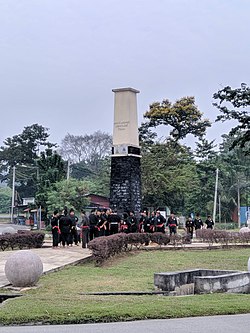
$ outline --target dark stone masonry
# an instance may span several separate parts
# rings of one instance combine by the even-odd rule
[[[111,161],[111,173],[110,196],[110,205],[112,209],[115,209],[119,212],[123,212],[129,210],[133,210],[137,215],[141,209],[141,178],[140,161],[140,157],[134,156],[112,156]]]

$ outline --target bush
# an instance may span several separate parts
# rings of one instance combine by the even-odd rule
[[[89,242],[88,248],[92,250],[93,256],[95,261],[97,265],[101,265],[104,261],[117,254],[130,250],[134,247],[138,249],[143,245],[148,245],[150,241],[151,241],[160,245],[164,244],[165,245],[170,242],[170,238],[168,235],[160,233],[148,234],[150,233],[130,233],[128,234],[122,233],[114,235],[99,237]]]
[[[122,234],[115,234],[115,235],[99,237],[89,242],[88,247],[88,248],[92,250],[92,253],[95,261],[97,265],[99,265],[112,256],[126,250],[128,244],[127,241],[127,234],[126,234],[120,233]]]
[[[19,232],[16,234],[10,234],[0,235],[0,249],[4,251],[5,250],[9,248],[13,250],[14,248],[20,249],[41,248],[43,244],[45,235],[43,234],[45,233],[37,232],[30,232],[24,231],[26,232],[21,231],[23,232]]]
[[[166,245],[170,243],[170,237],[169,235],[158,232],[151,234],[150,235],[150,240],[155,243],[156,243],[161,246],[162,245]]]
[[[250,232],[245,233],[235,232],[230,232],[223,230],[222,230],[201,229],[196,231],[196,237],[201,239],[202,241],[210,243],[210,244],[217,243],[228,245],[229,243],[242,244],[248,244],[250,241]]]

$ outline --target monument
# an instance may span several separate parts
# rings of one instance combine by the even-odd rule
[[[137,214],[141,211],[141,184],[140,153],[138,129],[137,102],[137,96],[138,90],[131,88],[120,88],[118,89],[113,89],[114,94],[114,116],[113,139],[113,143],[111,161],[111,172],[110,195],[110,204],[111,208],[121,212],[132,210]]]

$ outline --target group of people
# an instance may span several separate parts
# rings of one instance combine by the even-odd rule
[[[88,217],[84,210],[81,211],[81,218],[80,222],[75,213],[74,209],[70,209],[69,213],[66,208],[61,215],[56,209],[52,217],[51,222],[53,241],[53,248],[57,248],[60,242],[63,247],[76,245],[79,246],[79,242],[82,241],[82,247],[86,248],[89,241],[100,236],[106,236],[122,232],[126,233],[145,232],[149,233],[160,232],[165,233],[168,229],[170,235],[177,234],[178,220],[173,211],[167,219],[163,216],[159,210],[153,211],[151,213],[146,210],[142,211],[138,219],[133,211],[126,212],[121,215],[110,209],[92,209]],[[198,213],[193,220],[190,216],[187,219],[185,225],[186,232],[193,238],[194,230],[202,229],[204,225]],[[205,223],[206,227],[212,229],[215,224],[209,215]]]
[[[211,215],[208,215],[207,218],[203,224],[203,222],[199,214],[196,214],[195,218],[193,220],[191,216],[188,217],[185,224],[186,231],[190,238],[191,239],[193,239],[194,231],[194,230],[196,231],[206,227],[206,229],[213,229],[214,227],[214,222],[212,219]]]
[[[77,228],[78,222],[78,218],[75,214],[75,213],[74,209],[70,209],[69,213],[66,207],[63,212],[60,214],[58,210],[55,210],[51,219],[51,223],[53,243],[53,248],[57,248],[59,244],[60,243],[61,243],[63,247],[68,246],[72,246],[74,241],[75,245],[79,245],[78,226]]]

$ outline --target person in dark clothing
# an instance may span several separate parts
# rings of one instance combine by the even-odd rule
[[[206,219],[205,223],[207,227],[207,229],[213,229],[214,225],[214,221],[212,219],[210,215],[208,215],[207,217],[207,221]]]
[[[97,215],[97,225],[99,229],[99,236],[103,236],[105,235],[106,225],[107,222],[102,213],[101,210],[97,210],[96,217]]]
[[[81,214],[82,222],[81,220],[82,237],[82,248],[87,248],[87,245],[89,241],[89,220],[87,216],[86,217],[86,212],[83,210],[81,210]]]
[[[193,239],[194,226],[194,222],[191,217],[192,216],[189,216],[186,221],[185,226],[188,237],[190,237],[190,239]]]
[[[160,232],[165,233],[165,226],[166,220],[163,215],[162,216],[159,210],[157,210],[155,220],[155,232]]]
[[[104,235],[107,236],[109,235],[109,226],[108,217],[110,213],[110,209],[105,209],[102,211],[102,215],[103,217],[106,221],[105,227],[105,231]]]
[[[152,229],[154,226],[150,220],[147,215],[147,211],[143,211],[141,214],[140,221],[139,221],[142,226],[141,230],[143,231],[141,232],[152,233],[153,231],[153,229]]]
[[[201,219],[199,214],[197,213],[194,220],[194,226],[195,230],[197,230],[202,229],[203,225],[203,223],[202,219]]]
[[[174,213],[172,212],[170,216],[167,221],[167,226],[169,227],[170,237],[172,234],[176,234],[177,232],[177,227],[178,225],[177,218],[176,218]]]
[[[128,218],[128,214],[126,213],[124,213],[123,216],[122,220],[121,218],[120,228],[120,232],[129,233],[130,233],[131,226],[130,222]]]
[[[152,211],[148,218],[149,218],[150,221],[150,225],[153,226],[155,232],[156,217],[156,215],[155,211]]]
[[[70,218],[69,218],[67,213],[67,209],[65,209],[62,216],[60,217],[59,224],[59,228],[61,232],[61,238],[62,246],[65,247],[65,243],[68,247],[70,243],[70,231],[72,226],[72,222]]]
[[[111,211],[111,214],[109,216],[109,220],[108,220],[110,228],[110,235],[118,233],[120,229],[121,218],[118,214],[117,211]]]
[[[76,216],[73,208],[71,208],[69,212],[69,219],[71,219],[71,223],[70,238],[70,245],[72,246],[74,240],[75,245],[79,246],[78,241],[78,236],[77,227],[78,217]]]
[[[59,218],[59,214],[58,210],[55,210],[51,220],[52,233],[53,243],[52,247],[55,248],[57,248],[59,243],[60,233],[59,224],[58,226]]]
[[[141,233],[144,232],[144,221],[147,215],[146,212],[142,211],[141,210],[140,215],[138,227],[138,231]]]
[[[98,222],[97,217],[95,213],[95,209],[92,209],[90,214],[89,217],[89,234],[90,240],[92,240],[97,237],[99,236],[99,229],[97,225]]]
[[[138,222],[136,217],[135,216],[134,211],[130,211],[129,214],[128,218],[128,222],[130,225],[130,232],[132,233],[136,233],[138,230]]]

